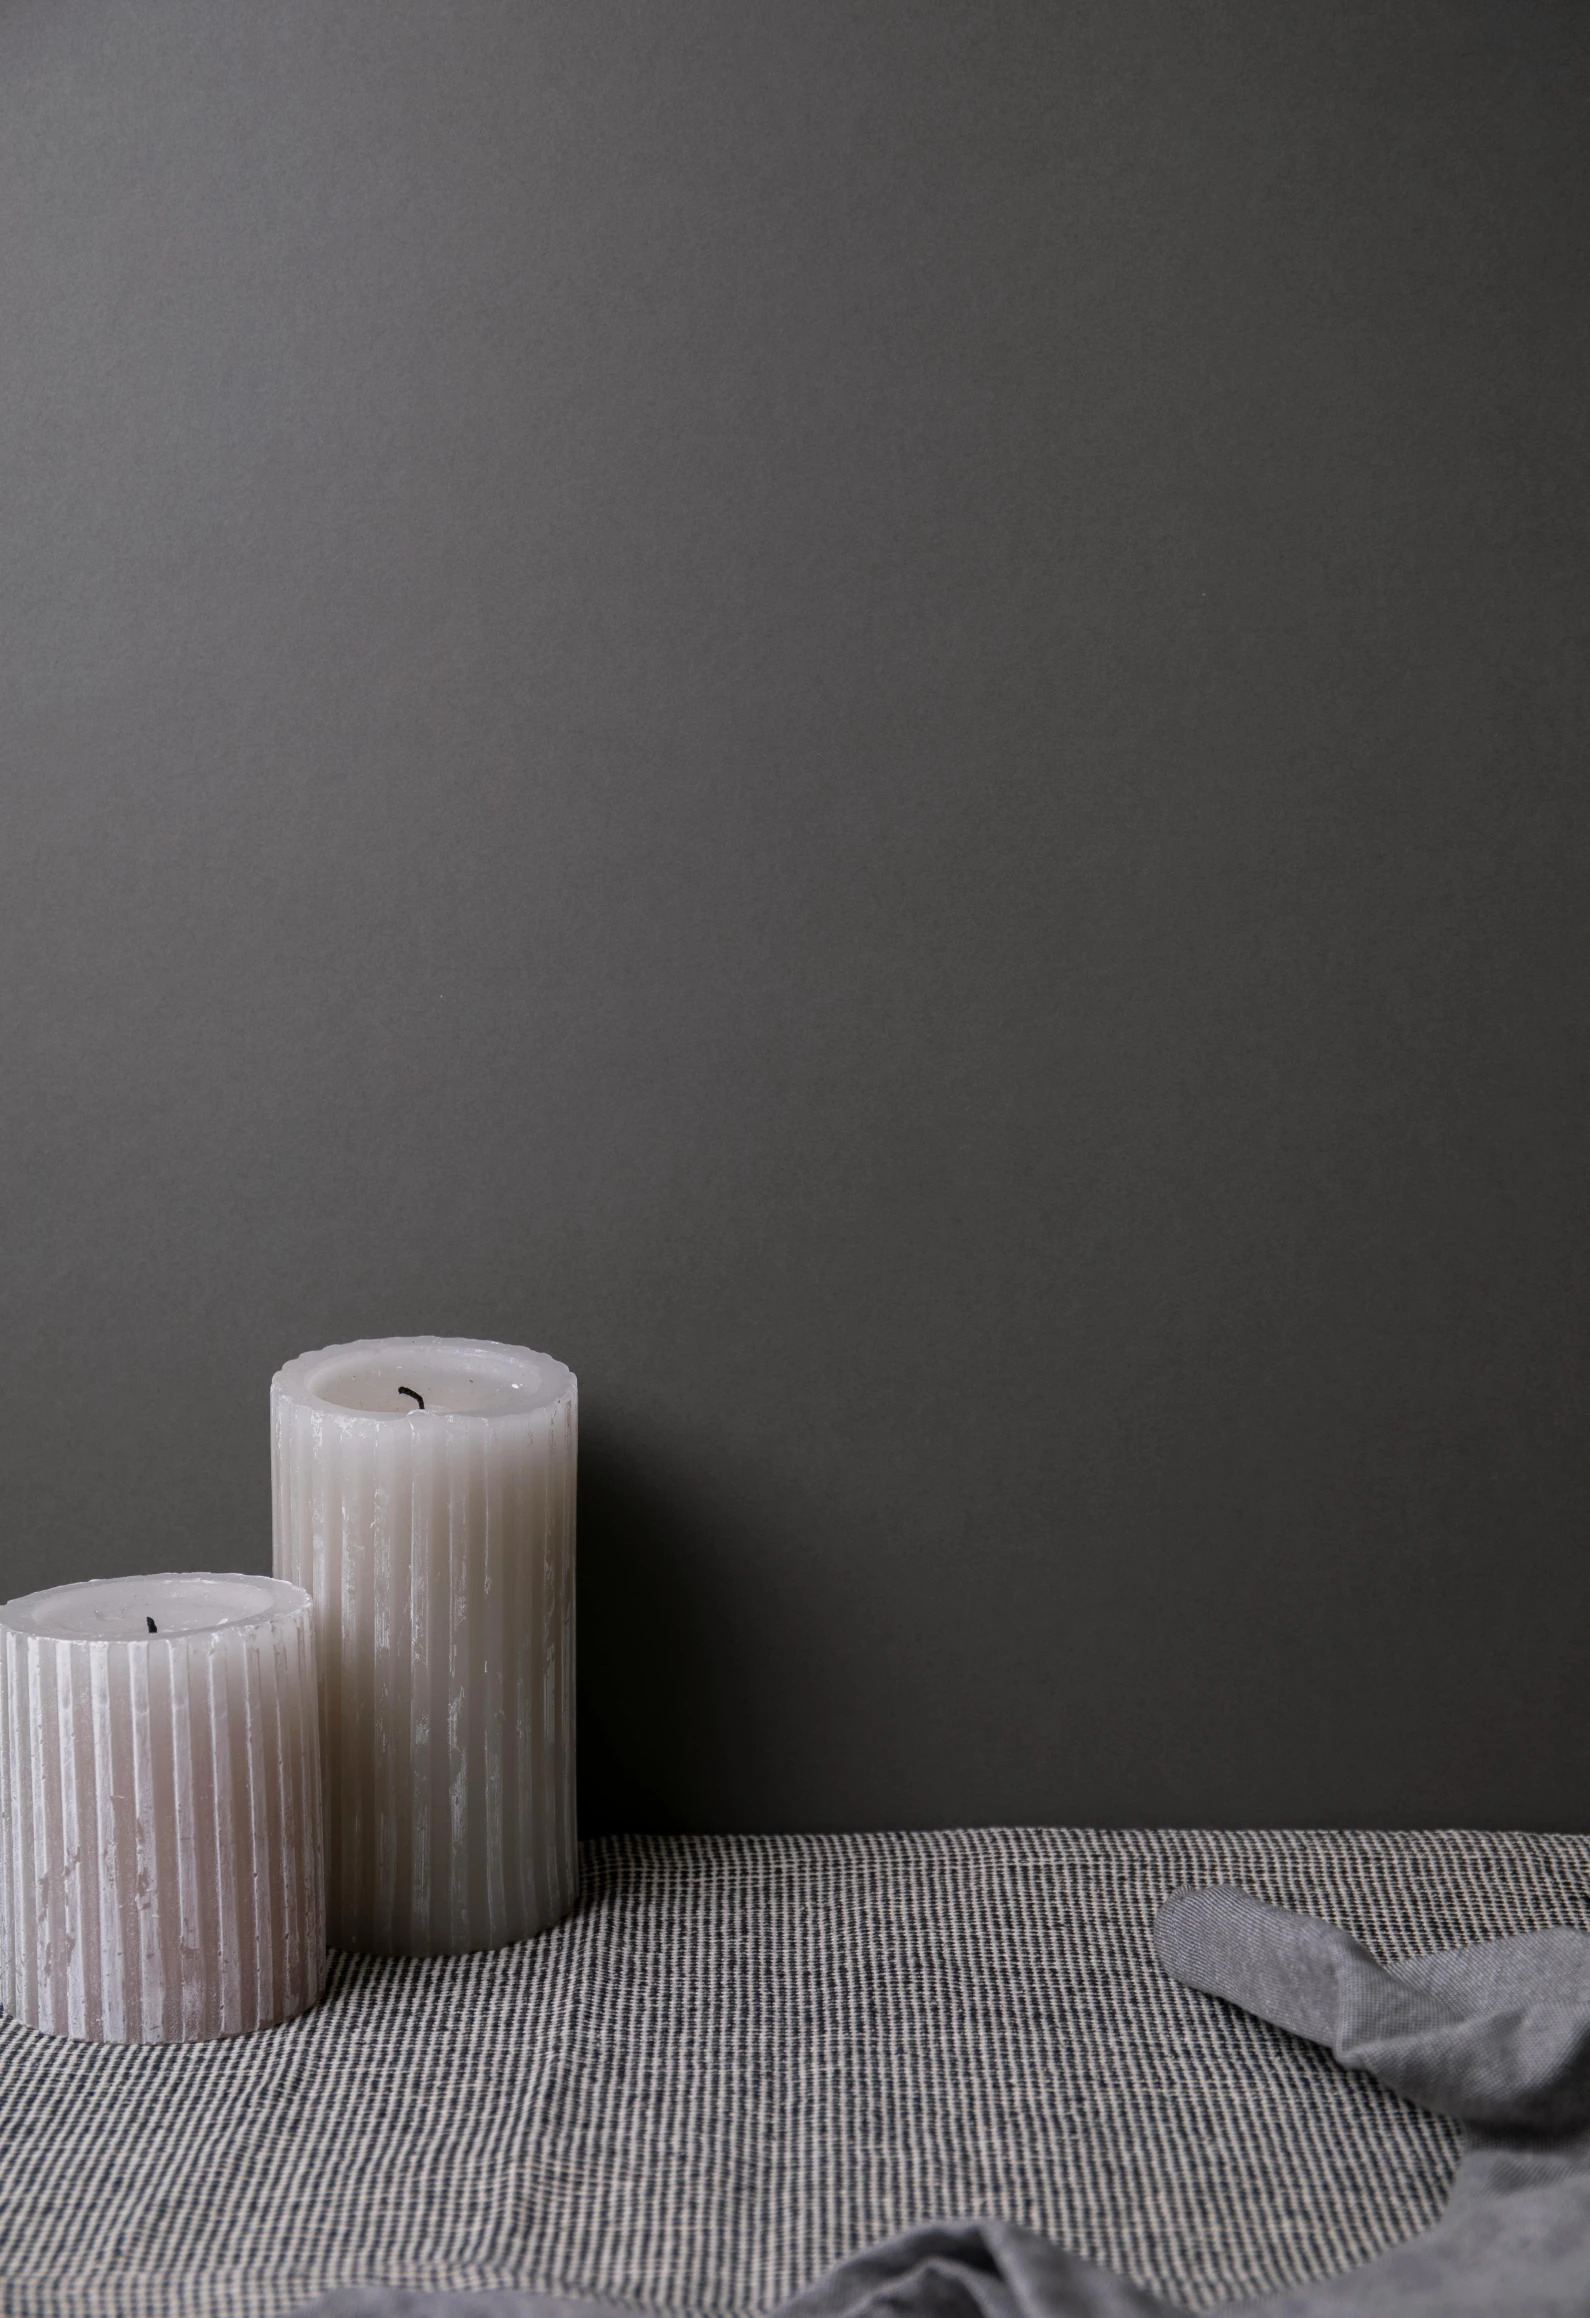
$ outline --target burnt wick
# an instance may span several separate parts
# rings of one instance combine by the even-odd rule
[[[415,1401],[422,1410],[426,1406],[421,1394],[411,1388],[401,1386],[396,1388],[399,1395],[405,1395]]]
[[[156,1623],[152,1616],[146,1614],[146,1623],[149,1634],[156,1634],[158,1630]]]

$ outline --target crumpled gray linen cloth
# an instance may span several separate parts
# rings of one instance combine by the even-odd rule
[[[1317,1919],[1270,1906],[1233,1886],[1176,1893],[1156,1918],[1155,1943],[1162,1965],[1185,1983],[1328,2047],[1343,2066],[1367,2071],[1408,2100],[1463,2121],[1467,2144],[1443,2218],[1421,2237],[1358,2269],[1290,2291],[1222,2306],[1268,2318],[1590,2318],[1590,1934],[1557,1928],[1382,1965],[1343,1931]],[[775,2312],[772,2318],[1120,2318],[1180,2308],[1020,2227],[975,2219],[919,2227],[843,2262]],[[589,2318],[604,2305],[517,2292],[439,2293],[373,2288],[339,2291],[309,2307],[313,2318]]]

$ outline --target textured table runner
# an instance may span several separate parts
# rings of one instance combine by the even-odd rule
[[[1203,1833],[1018,1830],[915,1835],[607,1840],[585,1847],[580,1909],[542,1939],[490,1955],[421,1962],[337,1959],[323,2006],[284,2027],[214,2044],[153,2048],[77,2045],[0,2023],[0,2308],[12,2313],[277,2313],[342,2283],[535,2287],[715,2313],[763,2310],[852,2250],[925,2218],[982,2213],[1019,2221],[1192,2307],[1346,2268],[1427,2226],[1441,2207],[1457,2154],[1457,2132],[1275,2029],[1196,1997],[1158,1971],[1147,1936],[1156,1907],[1177,1885],[1229,1881],[1342,1924],[1388,1958],[1556,1923],[1590,1930],[1590,1837],[1478,1834]]]

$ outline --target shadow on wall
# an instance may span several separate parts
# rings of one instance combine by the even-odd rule
[[[744,1746],[746,1702],[729,1694],[738,1687],[732,1637],[721,1633],[723,1568],[741,1561],[709,1496],[654,1456],[583,1426],[579,1453],[577,1621],[579,1826],[582,1837],[617,1832],[666,1832],[704,1826],[722,1792],[725,1739],[738,1724]]]

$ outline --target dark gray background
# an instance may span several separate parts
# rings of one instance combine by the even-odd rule
[[[138,1567],[268,1565],[267,1378],[284,1357],[355,1333],[479,1331],[555,1351],[582,1380],[582,1789],[587,1826],[752,1828],[1060,1821],[1584,1823],[1590,1789],[1587,458],[1590,10],[1577,6],[672,5],[44,0],[0,7],[0,1217],[5,1262],[0,1591]]]

